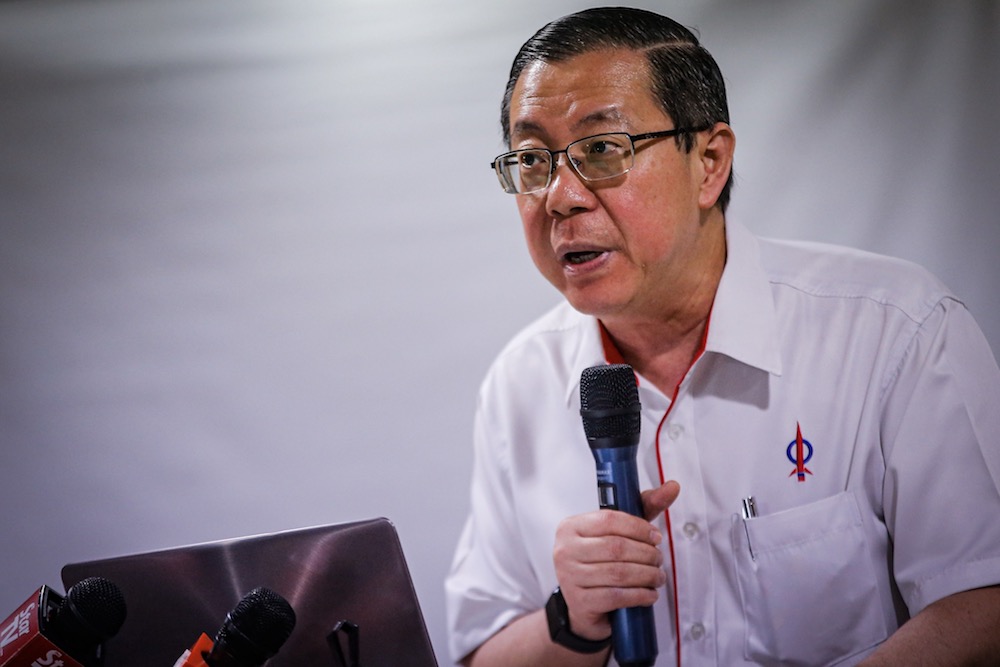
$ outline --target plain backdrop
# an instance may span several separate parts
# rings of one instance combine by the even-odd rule
[[[512,197],[502,193],[487,165],[502,149],[497,112],[511,59],[523,41],[550,19],[597,3],[569,1],[237,0],[25,0],[0,3],[0,591],[1,618],[44,582],[59,587],[59,569],[68,562],[383,515],[396,524],[440,662],[447,665],[442,584],[467,507],[472,412],[478,384],[493,356],[510,336],[560,298],[529,263]],[[837,242],[915,260],[931,269],[964,300],[999,350],[1000,211],[1000,3],[991,1],[849,0],[831,2],[692,0],[642,3],[696,28],[724,69],[738,141],[732,214],[761,235]]]

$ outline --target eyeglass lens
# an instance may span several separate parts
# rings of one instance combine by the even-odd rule
[[[572,143],[566,149],[570,165],[585,180],[592,181],[612,178],[626,173],[633,165],[634,150],[630,137],[623,133],[611,133],[582,139]],[[500,157],[497,164],[502,184],[507,192],[528,193],[544,189],[548,184],[553,171],[553,153],[543,149],[527,149],[512,152]]]

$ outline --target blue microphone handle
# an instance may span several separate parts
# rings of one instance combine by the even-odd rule
[[[618,510],[640,517],[644,517],[636,463],[637,445],[595,447],[591,448],[596,464],[599,499],[601,508]],[[654,617],[652,607],[632,607],[614,610],[611,614],[612,633],[615,658],[622,667],[648,667],[654,665],[658,651]]]

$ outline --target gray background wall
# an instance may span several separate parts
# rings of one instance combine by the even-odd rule
[[[0,3],[0,572],[0,616],[44,582],[57,586],[65,562],[383,515],[395,521],[442,665],[446,663],[442,582],[466,509],[473,397],[488,363],[509,336],[559,298],[535,273],[524,250],[513,200],[501,192],[486,165],[500,150],[498,106],[509,63],[519,45],[547,20],[594,3],[565,0],[504,2],[353,0],[172,0],[37,0]],[[1000,347],[999,241],[1000,2],[891,0],[826,2],[694,0],[641,3],[697,27],[727,76],[737,137],[737,184],[731,214],[760,234],[832,241],[905,257],[928,266],[965,299],[997,351]]]

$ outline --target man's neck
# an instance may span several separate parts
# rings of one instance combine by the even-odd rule
[[[708,324],[708,316],[685,331],[668,332],[669,326],[647,326],[635,325],[618,334],[605,324],[605,330],[621,356],[622,360],[667,395],[671,395],[703,348]]]
[[[624,361],[668,396],[672,394],[704,347],[712,307],[725,264],[726,251],[723,231],[720,247],[713,253],[681,301],[676,301],[660,312],[639,316],[600,318],[603,328]],[[677,297],[676,291],[671,291],[672,296]]]

